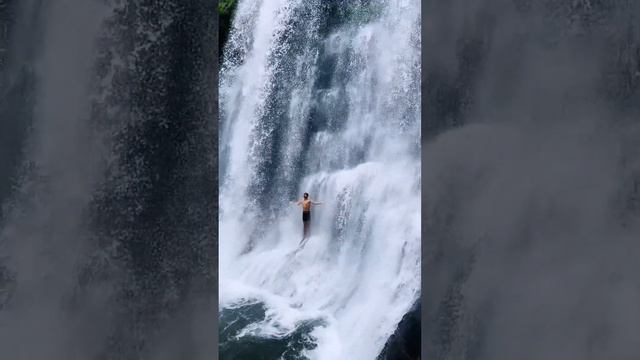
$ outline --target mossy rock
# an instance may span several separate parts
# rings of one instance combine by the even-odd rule
[[[237,0],[220,0],[218,6],[218,11],[220,15],[220,16],[224,16],[229,15],[232,13],[237,5]]]
[[[218,5],[219,23],[219,58],[221,61],[223,57],[222,54],[224,47],[228,39],[229,33],[231,29],[233,17],[236,9],[238,1],[236,0],[220,0]]]

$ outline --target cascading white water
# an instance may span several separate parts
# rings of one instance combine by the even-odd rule
[[[294,0],[239,1],[220,77],[221,136],[220,141],[220,208],[219,253],[220,309],[231,308],[247,301],[260,301],[266,308],[266,318],[245,328],[242,333],[265,338],[280,338],[293,331],[304,320],[318,319],[323,323],[310,332],[318,347],[302,352],[311,359],[374,359],[420,291],[420,4],[416,1],[356,1],[336,3],[338,7],[351,7],[342,24],[325,26],[332,16],[326,2]],[[311,237],[300,251],[294,253],[303,235],[300,209],[290,202],[305,192],[325,204],[313,208]]]

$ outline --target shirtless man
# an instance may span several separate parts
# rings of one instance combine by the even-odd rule
[[[321,202],[315,202],[309,199],[309,194],[305,192],[302,199],[297,202],[297,205],[301,205],[303,210],[302,214],[303,226],[303,240],[307,238],[309,234],[310,215],[311,205],[321,205]]]

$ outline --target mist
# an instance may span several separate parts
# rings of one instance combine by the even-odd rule
[[[467,4],[463,1],[430,1],[425,6],[423,82],[424,93],[423,208],[424,320],[423,345],[428,359],[631,359],[640,351],[635,335],[640,329],[640,282],[637,278],[638,225],[638,117],[639,4],[621,1],[483,1]]]

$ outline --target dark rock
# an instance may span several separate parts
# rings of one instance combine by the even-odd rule
[[[421,349],[421,299],[419,298],[414,304],[409,312],[404,315],[393,335],[388,340],[380,355],[378,356],[378,360],[409,360],[420,359]]]

